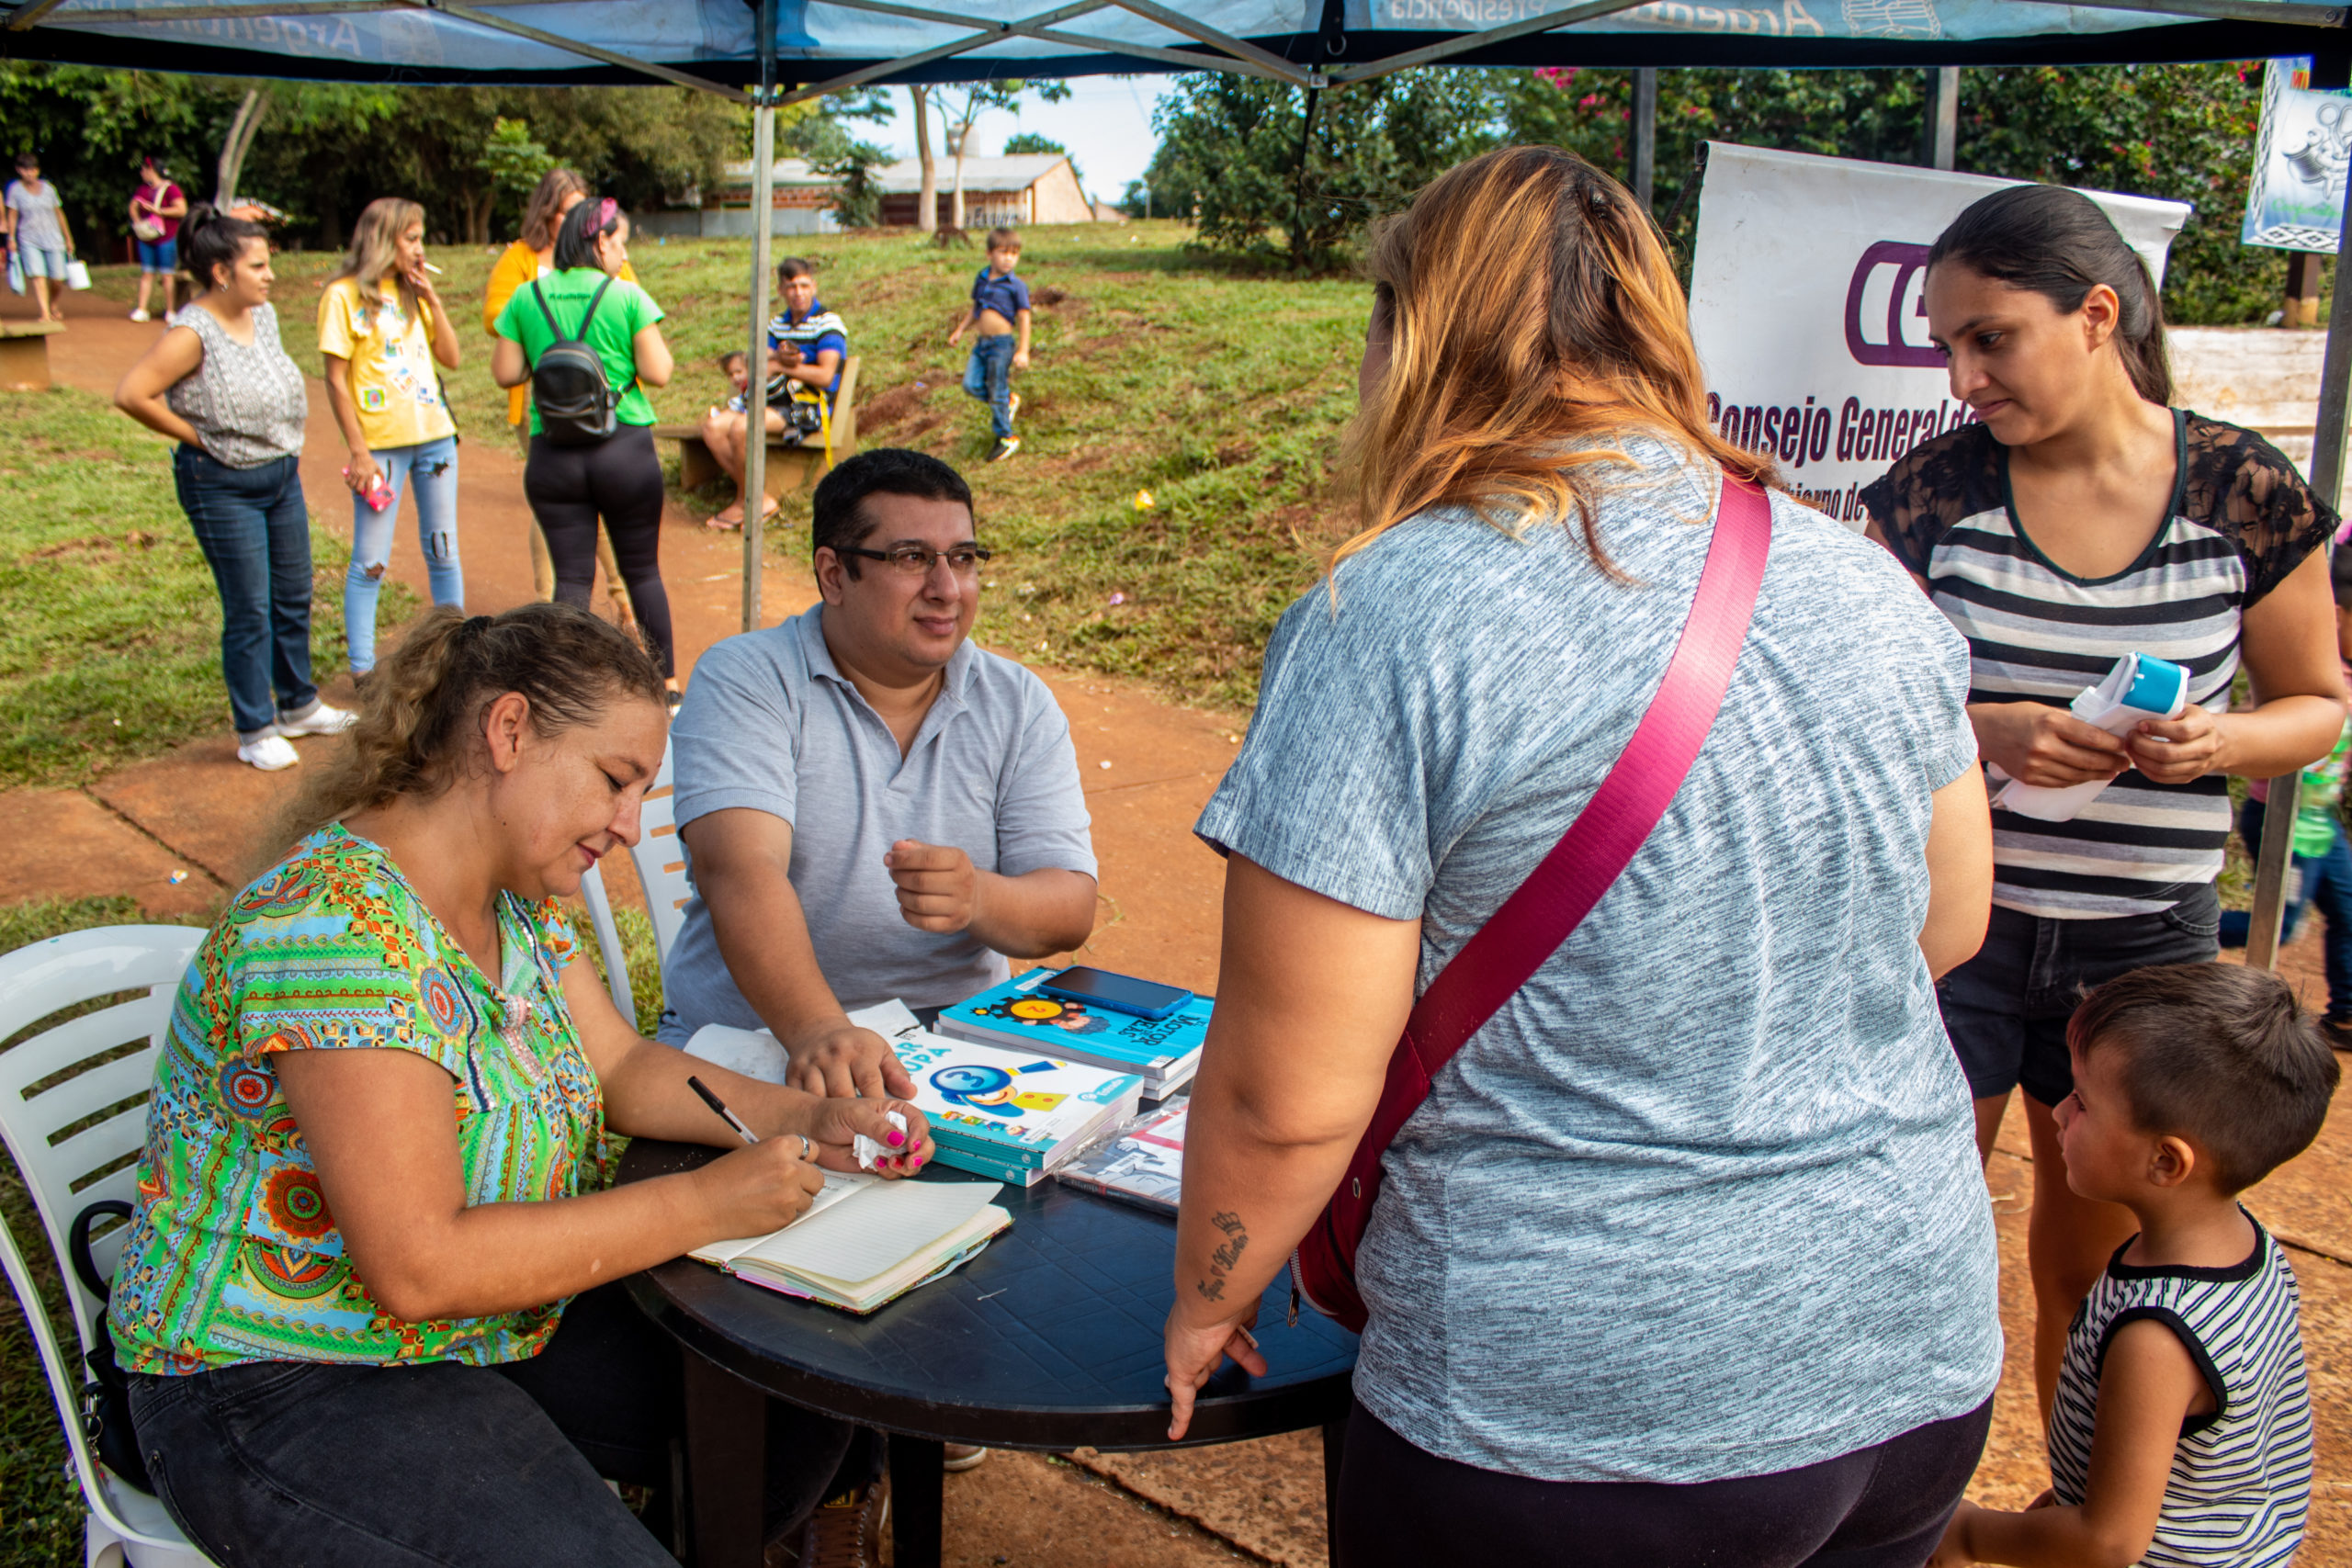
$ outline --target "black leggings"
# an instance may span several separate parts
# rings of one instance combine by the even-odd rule
[[[526,494],[546,538],[556,581],[557,601],[588,608],[596,562],[596,535],[600,513],[638,619],[653,646],[665,676],[675,674],[671,612],[659,572],[659,537],[665,486],[650,426],[623,424],[605,441],[586,446],[558,446],[537,434],[531,438],[525,479]]]
[[[1991,1415],[1991,1400],[1967,1415],[1928,1424],[1876,1446],[1792,1471],[1700,1483],[1550,1483],[1486,1470],[1430,1455],[1356,1404],[1348,1422],[1336,1524],[1340,1568],[1424,1568],[1459,1562],[1573,1563],[1574,1568],[1682,1568],[1704,1563],[1768,1568],[1921,1568],[1933,1551],[1982,1454]]]

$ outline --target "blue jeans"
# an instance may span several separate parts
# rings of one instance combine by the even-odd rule
[[[464,587],[457,536],[458,466],[455,436],[407,446],[375,450],[373,456],[393,494],[379,512],[353,493],[354,529],[352,556],[345,584],[345,615],[348,661],[354,673],[368,673],[375,665],[375,628],[381,578],[389,563],[403,491],[413,494],[432,600],[437,605],[464,606]]]
[[[214,576],[222,605],[221,663],[239,740],[249,743],[271,733],[277,718],[305,718],[319,705],[310,658],[311,567],[309,525],[295,457],[289,456],[252,468],[232,468],[198,449],[182,445],[174,453],[174,474],[178,499]]]
[[[1947,974],[1936,987],[1944,1025],[1975,1100],[2004,1096],[2018,1086],[2044,1106],[2055,1106],[2073,1091],[2072,1066],[2065,1038],[2067,1022],[2087,990],[2131,971],[2152,965],[2211,961],[2217,954],[2218,897],[2206,884],[2171,908],[2155,913],[2082,919],[2046,919],[1996,906],[1979,953]]]
[[[1012,362],[1018,341],[1014,333],[978,337],[972,347],[963,385],[967,394],[990,405],[992,433],[999,441],[1011,437],[1013,427],[1010,403]]]
[[[2330,847],[2319,856],[2292,856],[2279,942],[2282,945],[2293,940],[2304,911],[2316,905],[2324,919],[2324,962],[2328,993],[2326,1013],[2330,1018],[2352,1022],[2352,845],[2338,820]],[[2266,813],[2265,803],[2248,799],[2241,809],[2240,834],[2250,851],[2258,852]],[[2245,947],[2252,920],[2250,911],[2223,911],[2219,939],[2223,947]]]

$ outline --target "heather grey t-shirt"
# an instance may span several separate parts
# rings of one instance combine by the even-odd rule
[[[1429,1453],[1545,1481],[1702,1482],[1806,1466],[1975,1408],[2001,1372],[1995,1240],[1969,1103],[1919,948],[1932,793],[1974,765],[1965,645],[1884,550],[1779,495],[1772,546],[1754,623],[1712,735],[1661,824],[1584,924],[1450,1063],[1385,1156],[1385,1186],[1358,1262],[1370,1313],[1354,1391],[1372,1414]],[[1400,525],[1339,570],[1337,614],[1320,586],[1289,609],[1272,640],[1250,739],[1197,824],[1202,837],[1295,883],[1382,917],[1422,919],[1421,989],[1552,847],[1600,784],[1659,683],[1701,570],[1718,479],[1643,438],[1625,446],[1650,472],[1606,492],[1599,536],[1637,587],[1610,582],[1556,523],[1515,540],[1462,511],[1437,510]]]
[[[699,660],[673,731],[675,820],[681,828],[713,811],[743,807],[777,816],[794,827],[789,878],[803,905],[819,966],[840,1001],[851,1010],[898,997],[915,1008],[948,1004],[1008,978],[1010,964],[968,933],[928,933],[905,923],[883,858],[893,841],[909,838],[965,850],[977,868],[1014,876],[1050,867],[1095,874],[1089,824],[1068,722],[1043,681],[1019,664],[966,643],[948,663],[944,686],[903,758],[888,725],[834,665],[822,636],[822,604],[775,626],[723,639]],[[679,940],[664,966],[665,1039],[680,1043],[704,1023],[763,1027],[730,977],[699,896],[688,902]]]

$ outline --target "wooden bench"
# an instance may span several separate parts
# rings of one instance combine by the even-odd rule
[[[773,437],[768,443],[763,489],[774,499],[813,487],[827,468],[822,436],[810,436],[805,444],[787,445]],[[699,424],[657,424],[651,429],[655,438],[677,440],[680,450],[680,481],[683,489],[693,491],[726,476],[701,436]],[[831,452],[836,462],[854,450],[856,434],[856,396],[861,357],[854,355],[845,359],[831,416]]]
[[[46,338],[62,330],[62,323],[48,321],[0,321],[0,389],[17,390],[46,390],[52,387]]]

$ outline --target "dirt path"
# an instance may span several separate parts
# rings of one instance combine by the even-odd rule
[[[1235,1546],[1261,1560],[1304,1565],[1323,1562],[1321,1478],[1312,1434],[1174,1455],[1078,1456],[1076,1465],[1010,1453],[949,1483],[951,1560],[1075,1568],[1105,1561],[1179,1566],[1236,1561]],[[1164,704],[1131,683],[1040,668],[1070,717],[1093,819],[1104,908],[1088,958],[1208,992],[1216,988],[1221,866],[1189,827],[1233,754],[1238,734],[1216,716]],[[201,912],[250,876],[277,847],[270,828],[300,780],[240,766],[225,732],[109,775],[85,790],[0,793],[0,899],[129,894],[156,911]],[[2321,1474],[2303,1563],[2352,1563],[2352,1117],[2333,1122],[2319,1145],[2251,1193],[2248,1203],[2296,1248],[2321,1444]],[[1989,1173],[2004,1251],[2004,1314],[2011,1351],[1977,1496],[2018,1507],[2047,1483],[2032,1403],[2023,1239],[2032,1171],[2019,1115],[2012,1114]],[[460,533],[469,608],[495,612],[531,594],[519,456],[505,443],[475,441],[461,455]],[[741,624],[741,544],[674,514],[665,521],[662,566],[676,624],[681,670]],[[160,329],[124,321],[114,305],[72,297],[69,331],[50,340],[57,379],[104,395]],[[345,527],[341,442],[315,386],[302,475],[322,525]],[[797,613],[815,598],[805,569],[768,564],[764,620]],[[2281,963],[2313,1002],[2323,996],[2316,921]],[[397,545],[390,574],[427,596],[413,531]],[[639,897],[623,856],[607,864],[617,901]],[[0,316],[29,314],[29,306],[0,295]]]

